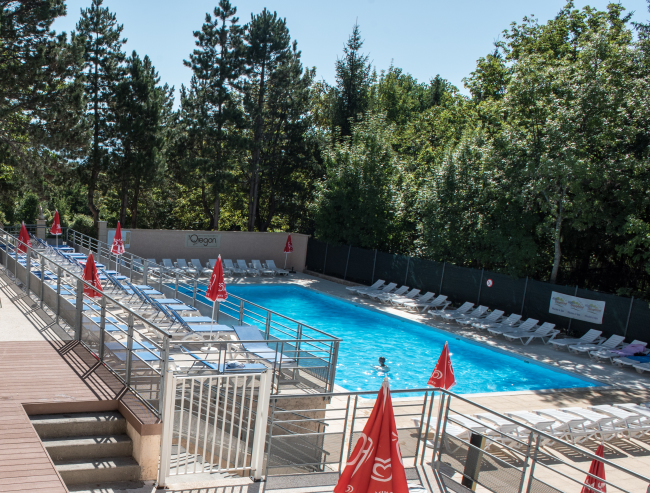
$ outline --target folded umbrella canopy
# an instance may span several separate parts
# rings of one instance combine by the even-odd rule
[[[605,479],[605,474],[604,463],[596,459],[593,459],[588,472],[589,474],[585,480],[581,493],[606,493],[606,483],[603,481],[599,481],[599,479]],[[602,444],[596,449],[596,455],[604,458],[604,448]]]
[[[212,275],[206,292],[206,297],[213,301],[213,307],[210,334],[210,340],[212,340],[212,329],[214,318],[215,307],[218,301],[225,301],[228,297],[224,279],[221,256],[219,255],[217,260],[214,266]]]
[[[62,231],[60,223],[60,217],[58,211],[59,210],[56,210],[50,230],[51,234],[56,236],[56,245],[58,249],[58,236],[62,234]]]
[[[26,253],[28,245],[32,249],[32,244],[24,222],[23,220],[21,227],[20,233],[18,238],[20,242],[18,246],[18,253]]]
[[[111,248],[111,253],[115,255],[120,255],[125,253],[124,245],[121,233],[121,226],[119,221],[118,221],[116,230],[115,234]]]
[[[292,243],[291,236],[289,233],[283,252],[285,253],[285,263],[284,268],[286,269],[287,258],[289,253],[293,253],[293,247]]]
[[[454,386],[456,384],[448,347],[448,342],[445,342],[444,348],[433,372],[428,382],[429,385],[447,390]]]
[[[408,493],[408,487],[399,444],[389,387],[389,382],[387,376],[383,382],[371,414],[338,482],[333,493]]]
[[[84,284],[84,294],[91,298],[100,298],[102,295],[102,286],[92,253],[90,253],[86,261],[85,267],[82,275],[82,279],[94,287],[90,287]]]

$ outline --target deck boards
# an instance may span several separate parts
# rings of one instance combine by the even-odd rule
[[[0,493],[19,492],[29,492],[68,493],[66,488],[30,421],[24,406],[45,410],[49,406],[65,406],[67,412],[72,412],[78,406],[79,413],[92,407],[113,405],[119,400],[144,423],[153,423],[156,419],[132,394],[126,393],[123,385],[82,346],[74,341],[21,341],[17,342],[0,342]]]

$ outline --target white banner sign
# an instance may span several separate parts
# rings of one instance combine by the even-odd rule
[[[121,234],[122,234],[123,242],[125,249],[128,249],[130,246],[130,241],[131,231],[122,229]],[[115,230],[109,230],[108,233],[108,239],[107,243],[109,246],[109,248],[112,244],[115,236]]]
[[[549,313],[597,324],[602,324],[602,320],[605,307],[605,302],[585,299],[555,292],[552,293],[549,310]]]
[[[219,248],[220,244],[220,234],[193,233],[191,234],[187,234],[186,237],[185,246],[188,247],[208,248],[210,247]]]

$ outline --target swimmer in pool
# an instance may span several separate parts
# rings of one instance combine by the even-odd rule
[[[376,365],[372,367],[378,371],[383,372],[385,373],[390,371],[389,367],[385,365],[385,358],[383,357],[379,357],[379,365]]]

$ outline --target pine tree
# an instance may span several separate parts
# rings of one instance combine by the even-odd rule
[[[244,88],[244,103],[252,129],[251,159],[249,173],[249,189],[248,230],[253,232],[258,211],[261,157],[265,127],[267,123],[267,110],[266,106],[268,95],[267,83],[272,74],[291,56],[290,38],[285,19],[278,18],[276,11],[272,14],[265,8],[262,13],[252,16],[245,38],[247,49],[247,71],[249,78]]]
[[[127,42],[121,35],[124,26],[117,24],[116,15],[107,8],[102,8],[103,0],[92,0],[92,6],[81,11],[81,17],[77,25],[77,34],[85,39],[84,70],[86,78],[85,89],[87,100],[87,114],[92,134],[92,147],[81,167],[82,180],[87,187],[87,203],[96,225],[99,219],[99,211],[94,201],[94,196],[100,174],[107,169],[109,158],[108,144],[112,136],[114,116],[115,93],[125,55],[121,47]]]
[[[219,6],[214,9],[214,19],[207,13],[201,31],[194,31],[197,48],[184,63],[193,70],[194,76],[192,80],[190,91],[185,93],[185,118],[201,119],[201,124],[187,126],[189,140],[200,143],[199,148],[190,145],[197,153],[190,153],[189,158],[197,167],[202,180],[207,180],[213,194],[212,211],[208,208],[205,190],[201,190],[204,208],[210,220],[210,229],[219,230],[219,223],[221,196],[232,179],[232,160],[238,149],[237,136],[233,129],[241,126],[242,118],[241,109],[238,103],[237,84],[244,67],[244,53],[242,41],[243,29],[238,23],[237,9],[230,4],[229,0],[220,0]],[[193,159],[201,154],[200,159]]]
[[[333,111],[333,125],[339,129],[341,136],[351,136],[351,124],[361,120],[361,115],[369,109],[369,93],[372,81],[372,68],[369,62],[369,57],[361,53],[362,43],[359,25],[355,23],[353,30],[344,49],[344,57],[336,61],[336,75],[335,100]]]

